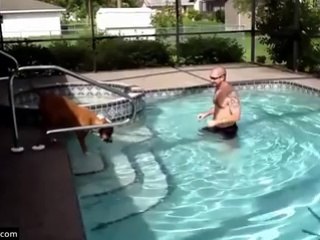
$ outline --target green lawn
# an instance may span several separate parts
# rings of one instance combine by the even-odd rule
[[[268,53],[267,51],[267,47],[260,42],[258,37],[256,37],[255,46],[255,56],[266,56],[266,61],[267,63],[270,62],[270,58]],[[244,59],[246,61],[251,61],[251,38],[250,34],[246,34],[245,36],[244,45],[245,52]]]
[[[190,19],[186,17],[184,17],[183,20],[183,25],[186,26],[206,26],[204,25],[210,26],[219,25],[223,25],[223,23],[220,23],[218,22],[205,19],[197,21],[193,21]]]

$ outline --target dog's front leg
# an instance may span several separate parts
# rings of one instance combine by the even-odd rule
[[[36,151],[40,151],[44,149],[46,149],[45,148],[47,141],[48,138],[46,134],[47,126],[48,126],[47,121],[43,118],[40,124],[40,136],[39,134],[37,141],[35,142],[37,143],[32,146],[32,150]]]
[[[88,133],[87,131],[79,131],[77,132],[76,132],[79,143],[83,153],[86,154],[87,152],[87,147],[85,141],[85,139]]]

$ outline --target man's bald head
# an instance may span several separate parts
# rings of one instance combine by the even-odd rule
[[[220,67],[214,67],[211,72],[211,76],[216,77],[218,77],[222,75],[226,75],[226,69],[224,67],[218,66]]]
[[[215,67],[211,70],[210,77],[210,78],[215,85],[219,85],[222,82],[226,80],[226,69],[224,67],[220,66],[216,67]]]

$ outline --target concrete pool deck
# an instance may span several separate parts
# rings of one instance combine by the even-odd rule
[[[165,89],[181,87],[186,87],[199,86],[208,84],[207,80],[211,69],[214,65],[204,65],[200,66],[174,68],[170,67],[149,69],[135,70],[118,71],[95,73],[90,73],[84,74],[87,76],[97,80],[113,83],[121,83],[131,85],[136,85],[146,90]],[[241,81],[245,80],[249,81],[270,80],[288,80],[303,84],[312,87],[320,89],[320,80],[307,74],[299,73],[294,73],[290,71],[268,67],[264,67],[253,64],[224,64],[223,66],[227,68],[227,75],[228,81],[233,82]]]
[[[37,131],[33,129],[21,130],[20,134],[23,142],[27,148],[24,154],[16,155],[10,153],[11,139],[11,130],[4,126],[0,128],[4,140],[0,144],[0,190],[1,194],[0,201],[0,227],[19,227],[22,240],[54,239],[78,240],[85,239],[83,232],[78,205],[68,158],[64,149],[60,144],[41,152],[31,152],[30,147]],[[146,90],[165,89],[180,87],[188,87],[208,84],[202,79],[207,78],[212,65],[209,66],[201,66],[178,68],[160,68],[136,70],[90,73],[84,74],[94,79],[109,82],[136,85]],[[249,64],[226,64],[228,75],[228,80],[232,82],[243,80],[290,80],[320,90],[320,80],[309,75],[279,70],[272,68]],[[0,84],[0,88],[3,92],[7,91],[3,80]],[[73,81],[67,77],[67,81]]]

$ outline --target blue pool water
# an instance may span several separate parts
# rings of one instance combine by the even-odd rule
[[[144,119],[132,126],[127,126],[116,130],[113,144],[101,146],[102,151],[107,157],[108,171],[86,176],[78,176],[75,180],[79,197],[82,216],[88,240],[124,240],[128,239],[147,240],[210,240],[214,239],[261,240],[281,239],[286,240],[304,240],[313,238],[301,230],[304,229],[320,233],[320,224],[306,208],[310,207],[320,214],[320,98],[291,90],[244,91],[240,91],[242,106],[242,118],[238,125],[239,129],[238,138],[231,140],[224,140],[209,133],[202,135],[197,132],[206,122],[197,122],[196,115],[200,112],[208,109],[212,100],[212,93],[203,93],[170,100],[164,100],[147,105]]]

